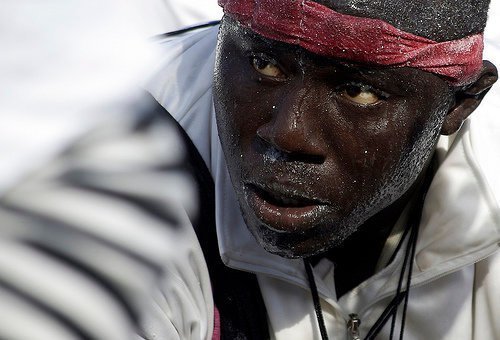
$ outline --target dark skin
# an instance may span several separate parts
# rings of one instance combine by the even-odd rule
[[[481,95],[496,81],[496,68],[487,62],[477,82],[468,87],[457,90],[435,75],[411,68],[382,69],[365,67],[315,55],[297,47],[263,38],[241,27],[234,21],[225,18],[220,37],[215,77],[215,103],[219,133],[227,164],[246,224],[259,243],[268,251],[286,257],[326,256],[336,264],[335,281],[339,297],[372,275],[382,248],[391,229],[414,192],[419,189],[421,177],[429,165],[440,133],[449,134],[456,131],[481,100]]]

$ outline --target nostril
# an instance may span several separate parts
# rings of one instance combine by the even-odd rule
[[[253,146],[256,152],[265,156],[265,157],[274,161],[293,162],[297,162],[309,164],[323,164],[325,161],[325,157],[321,155],[294,151],[286,150],[275,145],[269,141],[265,139],[260,136],[254,140]]]

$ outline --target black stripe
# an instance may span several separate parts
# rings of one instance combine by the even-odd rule
[[[78,188],[94,192],[103,194],[129,202],[149,214],[176,227],[180,225],[178,218],[173,212],[169,212],[164,206],[153,199],[148,199],[134,196],[130,194],[116,191],[112,189],[103,188],[93,184],[91,180],[85,180],[93,174],[91,170],[83,169],[73,169],[68,171],[60,177],[61,181],[65,181]],[[144,91],[144,99],[149,101],[150,105],[141,105],[137,108],[143,112],[134,123],[132,130],[129,132],[137,132],[147,134],[149,129],[159,124],[165,124],[172,125],[172,123],[162,106],[148,93]],[[162,172],[181,172],[186,173],[186,167],[185,160],[181,160],[178,164],[161,164],[147,169],[152,171],[156,170]]]
[[[313,303],[322,340],[327,340],[329,339],[324,320],[323,313],[320,302],[320,300],[317,288],[314,277],[312,266],[308,259],[303,259],[304,264],[311,292]]]
[[[93,337],[85,330],[77,324],[72,320],[60,312],[53,308],[45,304],[34,296],[27,294],[18,288],[5,281],[4,279],[0,277],[0,286],[5,289],[11,292],[15,295],[21,298],[37,309],[43,312],[44,314],[53,318],[81,339],[86,340],[92,340],[97,339]],[[26,327],[30,327],[27,324]]]
[[[71,254],[67,254],[60,252],[56,249],[50,248],[36,241],[25,241],[25,243],[31,246],[36,250],[45,254],[75,269],[89,277],[111,296],[121,305],[122,309],[127,315],[133,325],[137,328],[139,328],[139,317],[132,304],[127,301],[126,297],[118,291],[116,287],[105,277],[92,268],[90,266],[75,258],[71,257]]]
[[[11,212],[26,218],[33,219],[34,221],[35,228],[46,228],[45,234],[49,234],[72,233],[67,237],[73,237],[76,239],[86,238],[95,242],[101,244],[122,254],[127,256],[136,261],[143,264],[156,273],[163,273],[163,268],[140,254],[133,252],[129,249],[116,243],[114,243],[104,238],[101,238],[96,235],[81,229],[75,227],[48,216],[30,211],[27,211],[21,208],[4,204],[1,206]]]
[[[214,26],[219,24],[221,20],[215,20],[217,21],[212,21],[202,24],[188,27],[174,31],[160,34],[154,36],[150,39],[156,40],[160,40],[165,38],[179,35],[184,33],[203,28]]]
[[[208,228],[215,218],[215,207],[214,200],[215,194],[214,183],[206,164],[188,135],[179,124],[164,107],[160,105],[152,95],[148,94],[151,100],[155,105],[153,109],[155,115],[159,117],[172,126],[177,131],[185,149],[185,156],[183,161],[179,164],[178,169],[191,176],[193,180],[193,185],[197,190],[197,194],[196,198],[198,205],[198,215],[190,219],[196,232],[201,228]],[[205,249],[202,247],[205,257],[207,255]],[[218,246],[216,246],[217,252],[218,255]]]
[[[163,205],[157,202],[153,199],[148,199],[135,196],[131,194],[116,191],[94,185],[90,183],[82,183],[81,180],[85,176],[85,172],[73,171],[63,176],[64,180],[68,180],[73,187],[92,192],[105,195],[114,199],[118,199],[121,201],[132,204],[136,208],[138,208],[147,214],[153,216],[163,222],[166,222],[174,228],[177,228],[180,224],[179,219]]]

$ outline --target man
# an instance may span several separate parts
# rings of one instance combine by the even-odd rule
[[[221,267],[213,253],[209,218],[196,227],[211,275],[216,309],[214,313],[216,330],[220,319],[222,338],[293,339],[329,338],[490,339],[499,338],[500,267],[498,258],[499,228],[498,190],[489,186],[470,142],[472,133],[467,120],[497,79],[496,67],[482,59],[482,38],[488,2],[433,1],[426,3],[346,1],[220,1],[225,11],[214,51],[217,27],[165,40],[166,63],[147,88],[188,133],[215,181],[215,218],[220,256],[227,267]],[[170,319],[177,329],[186,329],[182,314]],[[199,334],[180,331],[179,338],[198,338]],[[214,72],[213,93],[210,75]],[[199,322],[211,324],[210,318]]]

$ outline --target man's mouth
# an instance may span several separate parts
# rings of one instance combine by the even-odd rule
[[[326,213],[328,207],[326,203],[318,199],[310,197],[306,194],[294,189],[275,184],[270,185],[252,184],[245,184],[246,199],[250,207],[258,219],[271,229],[280,232],[294,232],[306,230],[315,226],[317,220]]]
[[[302,207],[321,204],[319,200],[309,198],[293,192],[279,191],[274,191],[277,189],[265,189],[256,185],[250,184],[250,188],[255,191],[257,195],[266,201],[277,206],[282,207]]]

